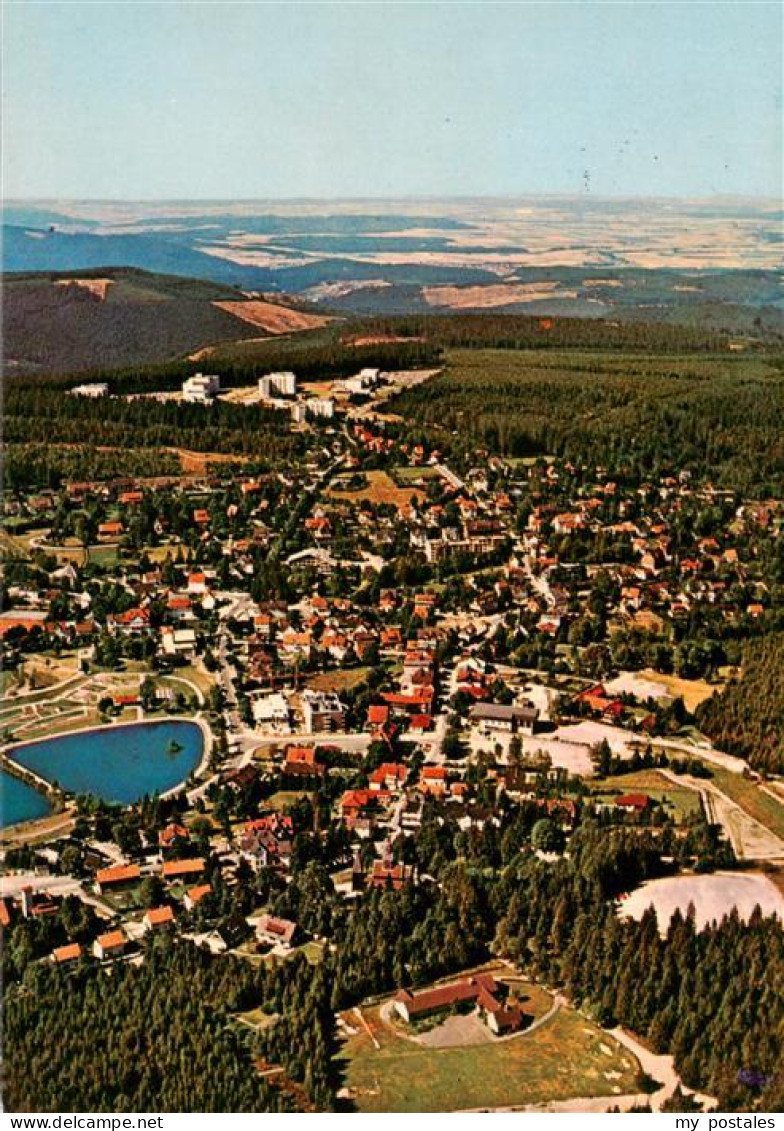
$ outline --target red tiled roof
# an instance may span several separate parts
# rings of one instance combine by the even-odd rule
[[[494,994],[497,990],[497,984],[491,975],[477,975],[464,981],[443,986],[413,994],[403,990],[398,993],[395,1000],[401,1001],[406,1005],[409,1015],[413,1017],[448,1007],[461,1001],[477,1000],[483,992]]]
[[[638,794],[629,794],[620,796],[615,799],[615,805],[621,807],[625,807],[637,809],[644,809],[651,805],[651,798],[645,794],[640,793]]]
[[[97,942],[103,950],[117,949],[122,947],[128,942],[127,938],[122,930],[117,930],[98,936]]]
[[[60,963],[74,960],[79,958],[82,953],[82,946],[78,943],[72,943],[57,948],[52,952],[55,963]]]
[[[173,910],[169,905],[161,907],[150,909],[145,914],[144,918],[149,926],[158,926],[173,922],[175,917]]]
[[[139,879],[141,875],[139,865],[119,865],[100,870],[96,874],[96,880],[98,884],[103,885],[133,881]]]
[[[193,904],[198,904],[206,896],[211,893],[212,889],[210,884],[203,884],[192,887],[185,892],[187,896]]]

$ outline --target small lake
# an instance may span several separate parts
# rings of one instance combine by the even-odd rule
[[[16,762],[70,792],[92,794],[110,802],[129,804],[139,800],[146,794],[162,793],[182,783],[201,761],[204,747],[204,737],[198,724],[183,720],[158,722],[109,727],[89,732],[50,738],[8,751]]]
[[[0,771],[0,827],[6,827],[18,823],[44,817],[50,813],[51,806],[46,796],[24,782],[4,771]]]

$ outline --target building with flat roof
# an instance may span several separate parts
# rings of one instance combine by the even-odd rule
[[[104,382],[97,382],[93,383],[87,383],[76,386],[70,390],[70,395],[92,398],[99,398],[108,395],[108,383]]]
[[[192,403],[210,404],[220,389],[220,377],[216,375],[207,375],[198,373],[183,382],[182,389],[182,399],[187,402]]]
[[[267,400],[277,397],[288,397],[296,395],[296,375],[290,371],[282,371],[267,374],[261,377],[258,382],[259,393],[261,398]]]

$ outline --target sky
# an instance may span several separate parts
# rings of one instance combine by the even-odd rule
[[[5,0],[3,4],[3,194],[7,198],[90,199],[184,199],[463,196],[594,193],[599,196],[781,195],[782,6],[777,2],[554,2],[538,3],[453,2],[357,3],[143,2]]]

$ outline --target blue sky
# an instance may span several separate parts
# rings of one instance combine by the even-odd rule
[[[574,3],[278,3],[87,2],[7,0],[3,7],[4,187],[5,196],[115,199],[511,195],[590,192],[600,195],[709,196],[719,194],[778,195],[781,191],[781,95],[782,11],[778,2]]]

